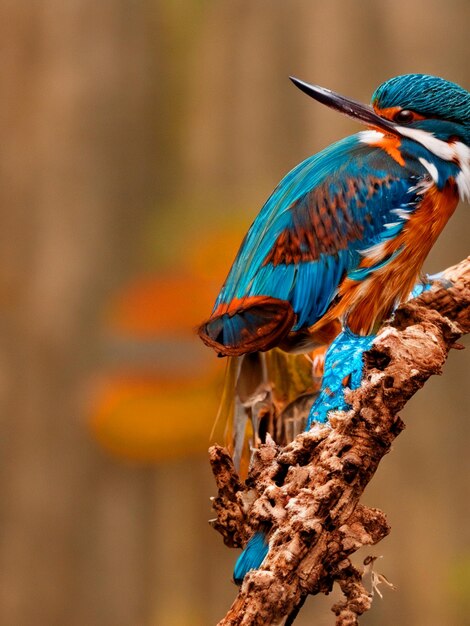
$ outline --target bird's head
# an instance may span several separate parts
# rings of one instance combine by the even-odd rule
[[[438,77],[421,74],[410,74],[394,77],[378,87],[372,97],[372,106],[362,104],[317,85],[311,85],[293,77],[291,79],[297,87],[318,101],[353,118],[374,130],[416,142],[439,159],[454,163],[462,173],[459,186],[462,197],[470,197],[470,93],[458,85]]]
[[[448,142],[458,140],[470,147],[470,93],[458,85],[438,77],[420,74],[407,74],[390,79],[377,88],[372,97],[372,103],[375,113],[379,116],[394,123],[398,132],[405,130],[405,137],[407,128],[415,128],[425,131],[442,140]]]

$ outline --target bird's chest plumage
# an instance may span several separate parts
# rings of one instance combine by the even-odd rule
[[[422,200],[410,218],[397,242],[398,245],[403,245],[405,254],[415,254],[421,259],[425,258],[457,206],[459,197],[456,183],[449,179],[440,191],[435,184],[430,184],[428,189],[423,194]]]
[[[389,315],[397,304],[408,297],[417,279],[424,261],[442,230],[458,204],[458,188],[454,180],[449,179],[440,190],[432,181],[422,181],[421,198],[413,212],[409,216],[401,231],[393,238],[369,251],[358,266],[362,268],[377,267],[361,281],[346,278],[342,283],[339,290],[340,297],[335,314],[343,317],[347,315],[347,323],[353,331],[361,334],[373,332],[376,325]],[[390,258],[389,262],[383,261]]]

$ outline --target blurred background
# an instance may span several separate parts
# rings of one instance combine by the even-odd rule
[[[289,84],[289,73],[367,102],[376,86],[393,75],[410,72],[434,73],[470,87],[468,30],[470,6],[467,0],[353,1],[212,0],[3,0],[0,5],[0,199],[0,623],[8,626],[208,626],[220,619],[237,593],[230,576],[236,555],[206,523],[211,516],[209,497],[215,493],[206,455],[223,374],[223,364],[194,337],[194,328],[208,313],[245,230],[276,183],[294,164],[342,136],[359,130],[352,122],[314,103]],[[384,555],[376,567],[398,587],[375,602],[363,625],[464,626],[470,612],[468,351],[451,353],[443,377],[432,379],[403,412],[407,427],[368,489],[365,503],[385,509],[393,529],[390,537],[366,553]],[[460,206],[429,258],[427,271],[438,271],[468,255],[469,206]],[[296,624],[333,625],[332,597],[309,599]]]

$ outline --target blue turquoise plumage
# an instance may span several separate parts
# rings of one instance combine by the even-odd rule
[[[379,87],[372,96],[371,108],[323,88],[292,79],[300,89],[315,99],[365,124],[369,129],[339,141],[299,164],[280,182],[259,213],[248,232],[216,301],[212,314],[199,328],[201,339],[221,356],[241,357],[248,353],[274,349],[310,351],[315,344],[332,343],[326,355],[322,390],[311,408],[307,428],[315,422],[325,423],[331,410],[348,408],[344,395],[345,379],[353,389],[361,383],[363,354],[372,344],[376,331],[398,304],[407,298],[418,280],[423,262],[460,200],[470,198],[470,93],[463,88],[441,78],[419,74],[394,77]],[[265,555],[266,540],[255,535],[236,564],[237,579],[241,579],[248,569],[258,567]]]
[[[407,209],[417,201],[417,194],[409,191],[417,179],[427,174],[420,162],[411,162],[405,177],[395,162],[381,148],[370,149],[368,145],[361,142],[361,133],[336,143],[301,163],[284,178],[264,206],[251,227],[216,301],[215,310],[222,304],[238,299],[265,294],[291,302],[298,317],[294,329],[314,324],[322,315],[330,303],[343,272],[355,268],[360,260],[360,250],[391,236],[384,224],[398,221],[401,227],[405,222],[390,211],[403,205]],[[283,263],[281,253],[279,263],[267,262],[279,237],[290,232],[300,239],[299,262]],[[313,241],[309,241],[304,231],[311,228],[312,214],[316,210],[318,214],[319,225],[327,231],[326,219],[334,218],[336,240],[329,244],[315,231]],[[329,208],[347,195],[349,179],[355,182],[355,193],[348,201],[344,209],[339,208],[334,213]],[[324,217],[319,212],[318,198],[326,199]],[[308,260],[308,256],[319,256],[313,260]],[[302,289],[307,282],[308,288]]]
[[[240,584],[248,571],[258,568],[267,555],[269,548],[268,542],[265,534],[261,532],[258,532],[251,538],[246,547],[238,558],[234,568],[233,579],[236,584]]]
[[[394,236],[404,225],[405,219],[393,213],[394,209],[411,210],[420,198],[416,191],[411,191],[416,181],[427,173],[418,160],[410,162],[405,176],[396,162],[380,148],[371,149],[358,134],[336,143],[301,163],[284,178],[264,206],[248,232],[225,283],[216,301],[214,313],[233,301],[250,303],[250,298],[266,294],[278,300],[286,301],[292,306],[296,319],[289,332],[311,326],[319,320],[332,302],[343,275],[358,267],[362,250]],[[228,313],[223,317],[214,333],[223,345],[235,343],[244,328],[250,327],[250,319]],[[281,237],[298,240],[297,249],[284,251]],[[326,231],[334,227],[336,232],[331,242],[318,231]],[[311,224],[315,219],[319,222],[316,231],[312,231]],[[318,208],[321,201],[325,201],[323,214]],[[285,262],[285,256],[291,254],[293,262]],[[350,181],[354,181],[354,190],[351,194]],[[330,210],[336,204],[337,210]]]
[[[323,380],[321,390],[310,411],[307,422],[307,430],[317,423],[323,424],[327,422],[330,411],[335,410],[343,411],[348,410],[350,406],[345,399],[344,394],[345,386],[353,390],[358,388],[361,384],[364,352],[370,349],[376,336],[372,335],[359,336],[353,333],[346,327],[335,339],[330,346],[326,354]]]

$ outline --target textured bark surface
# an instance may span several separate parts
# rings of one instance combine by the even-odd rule
[[[444,289],[439,282],[429,291],[399,308],[392,321],[381,330],[371,350],[365,355],[365,370],[361,387],[349,393],[350,411],[334,413],[330,418],[331,426],[319,426],[299,436],[285,448],[280,448],[271,439],[257,451],[246,483],[240,482],[228,452],[219,446],[210,448],[210,458],[218,489],[213,505],[217,517],[213,524],[229,546],[242,546],[257,529],[270,530],[270,551],[261,568],[247,575],[231,608],[218,626],[247,626],[283,624],[286,617],[295,613],[308,594],[328,593],[336,581],[345,595],[344,601],[333,606],[337,626],[357,625],[358,616],[370,608],[372,599],[362,584],[362,572],[353,566],[348,557],[362,546],[375,544],[388,534],[389,527],[382,511],[363,506],[359,501],[366,486],[373,476],[380,461],[405,426],[397,413],[432,374],[440,374],[450,350],[462,334],[470,331],[470,257],[444,272],[444,278],[453,284]]]

